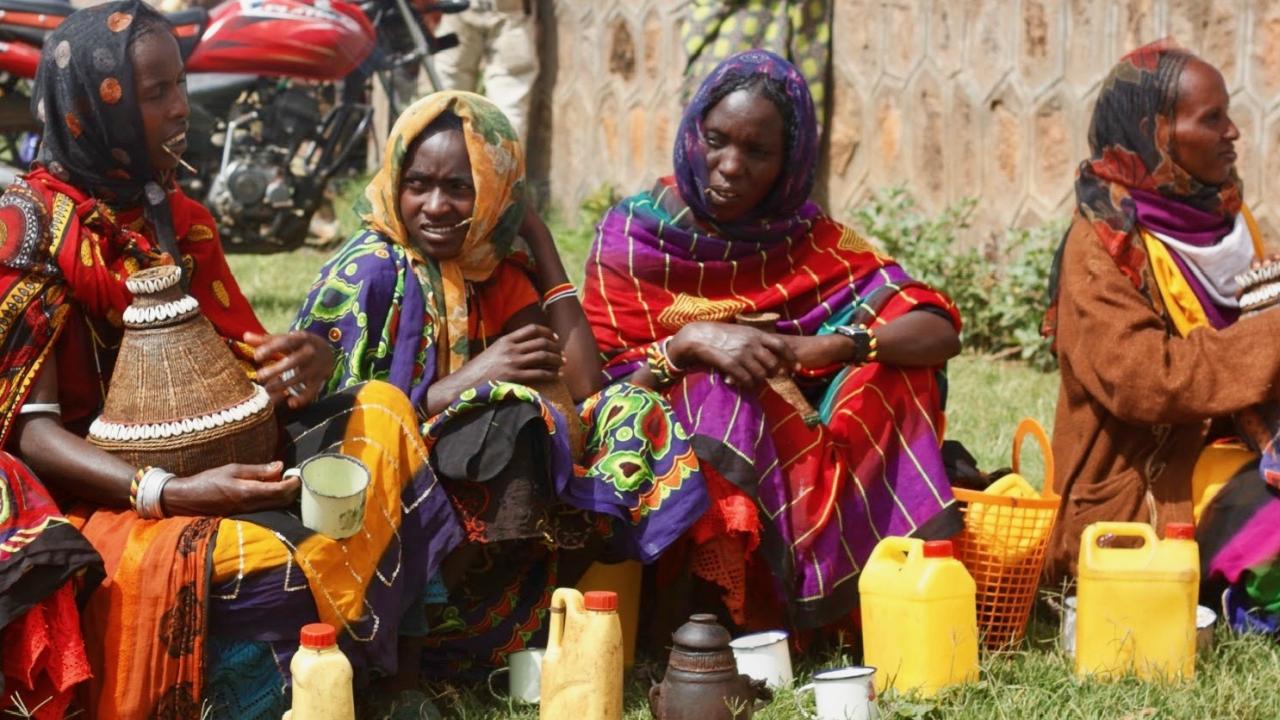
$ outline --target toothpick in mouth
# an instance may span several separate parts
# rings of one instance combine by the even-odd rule
[[[198,174],[197,169],[187,162],[181,156],[176,153],[167,145],[163,145],[162,147],[164,151],[177,161],[179,165],[190,173],[194,175]]]

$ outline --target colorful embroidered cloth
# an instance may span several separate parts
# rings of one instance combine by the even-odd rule
[[[809,200],[818,134],[805,81],[789,63],[769,53],[754,51],[733,57],[711,73],[686,112],[676,143],[675,174],[650,191],[624,200],[605,215],[587,261],[584,305],[612,380],[625,379],[643,364],[647,347],[694,321],[732,321],[740,312],[778,312],[777,332],[801,336],[830,332],[835,324],[852,320],[880,326],[918,308],[931,307],[960,325],[959,314],[946,296],[913,280],[896,262],[875,252],[856,232],[828,218]],[[910,370],[872,364],[861,368],[828,368],[811,373],[810,392],[823,397],[823,424],[807,429],[794,410],[769,391],[762,398],[728,385],[716,373],[692,372],[665,392],[682,424],[691,429],[697,456],[755,503],[763,520],[759,542],[797,626],[812,627],[838,621],[855,607],[858,570],[877,540],[886,534],[946,537],[960,528],[940,455],[941,425],[940,392],[933,369]],[[786,90],[799,120],[787,137],[788,158],[782,178],[754,216],[730,226],[714,227],[701,203],[708,180],[700,121],[716,86],[742,73],[764,74]],[[738,502],[730,492],[711,511],[732,514]],[[739,623],[751,619],[738,607]]]
[[[0,452],[0,649],[0,678],[0,714],[39,707],[33,716],[42,720],[62,718],[76,685],[90,678],[90,668],[79,629],[80,615],[75,603],[75,587],[91,590],[102,578],[102,561],[94,549],[60,512],[52,499],[26,466],[7,453]]]

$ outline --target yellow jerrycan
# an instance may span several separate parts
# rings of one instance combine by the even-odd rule
[[[1077,675],[1119,676],[1131,671],[1143,678],[1190,679],[1194,678],[1196,643],[1196,618],[1200,563],[1191,523],[1168,523],[1165,540],[1160,540],[1151,526],[1144,523],[1099,522],[1088,526],[1082,534],[1078,566],[1078,583],[1075,668]]]
[[[557,588],[553,594],[550,611],[551,620],[546,651],[543,659],[540,692],[540,720],[621,720],[623,697],[623,637],[618,612],[618,596],[615,592],[595,591],[584,594],[573,588]]]
[[[954,558],[951,540],[933,541],[887,536],[876,545],[859,578],[864,664],[877,668],[877,692],[892,688],[903,692],[917,690],[927,698],[947,686],[976,680],[979,672],[978,643],[974,581],[963,565]]]
[[[609,564],[598,562],[593,563],[577,583],[577,589],[584,593],[591,591],[611,591],[617,593],[619,601],[618,612],[623,634],[624,652],[624,668],[628,669],[634,666],[634,662],[640,607],[643,565],[637,561],[624,561],[619,563]]]

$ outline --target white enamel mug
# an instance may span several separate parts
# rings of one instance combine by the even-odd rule
[[[736,639],[730,643],[739,672],[758,680],[764,680],[770,689],[789,688],[793,683],[793,673],[788,644],[788,633],[780,630],[773,630],[744,636]]]
[[[1061,647],[1068,657],[1075,657],[1075,646],[1077,603],[1077,596],[1070,596],[1063,599],[1063,609],[1061,625]]]
[[[332,539],[342,539],[352,536],[362,527],[367,491],[370,481],[370,474],[366,466],[357,458],[337,453],[322,453],[307,459],[297,467],[285,471],[284,476],[301,478],[301,514],[303,524],[310,529]]]
[[[545,652],[544,648],[527,648],[507,655],[507,667],[499,668],[491,672],[488,679],[490,693],[497,699],[503,698],[494,688],[494,679],[501,674],[508,674],[508,695],[517,702],[528,704],[538,704],[540,699],[540,679],[542,662]]]
[[[796,690],[796,701],[799,706],[801,696],[806,693],[813,693],[815,699],[816,715],[800,707],[805,716],[819,720],[876,720],[879,716],[874,687],[875,667],[851,666],[815,673],[812,682]]]

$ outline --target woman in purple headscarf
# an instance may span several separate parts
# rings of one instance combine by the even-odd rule
[[[662,389],[692,437],[712,496],[712,506],[686,537],[685,554],[671,553],[661,572],[669,582],[686,572],[714,584],[734,623],[749,627],[779,622],[779,608],[795,628],[819,627],[846,618],[856,605],[858,572],[877,541],[884,536],[948,537],[960,528],[939,450],[943,428],[938,368],[958,351],[960,318],[947,296],[918,282],[811,201],[819,135],[809,89],[793,65],[771,53],[755,49],[726,59],[705,80],[683,116],[675,148],[675,175],[614,207],[603,219],[586,268],[584,305],[611,379]],[[772,387],[791,375],[819,411],[806,419]],[[764,330],[733,322],[744,313],[776,313],[776,320]]]

